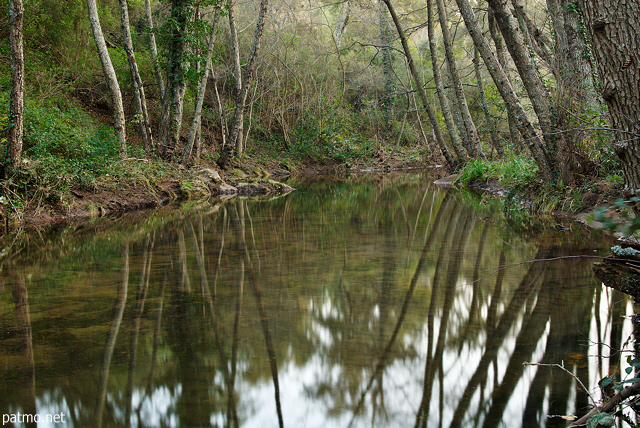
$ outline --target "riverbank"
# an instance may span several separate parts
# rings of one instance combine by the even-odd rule
[[[143,159],[130,159],[125,162],[143,164],[145,168],[128,177],[105,174],[89,186],[80,184],[58,189],[32,188],[26,184],[20,193],[15,195],[16,202],[5,199],[2,209],[2,230],[4,237],[13,236],[23,231],[39,231],[63,226],[73,222],[82,222],[98,217],[117,215],[128,212],[152,209],[180,201],[200,199],[217,196],[225,198],[284,194],[294,190],[282,182],[293,176],[336,175],[361,172],[379,172],[427,168],[434,169],[437,177],[446,175],[446,170],[439,165],[425,165],[421,160],[411,159],[402,149],[391,156],[381,156],[354,162],[321,164],[313,162],[303,163],[284,162],[273,159],[258,159],[246,157],[237,161],[229,169],[221,170],[213,163],[203,162],[188,168],[175,163]],[[26,167],[14,180],[29,181],[23,177],[32,174]]]

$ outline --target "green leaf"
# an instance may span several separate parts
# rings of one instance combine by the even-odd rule
[[[625,370],[627,374],[630,374],[632,372],[633,368],[634,367],[627,367]]]
[[[587,422],[587,428],[609,427],[613,427],[615,424],[615,418],[607,413],[599,413],[590,418]]]
[[[608,386],[613,383],[613,378],[611,377],[605,377],[599,382],[599,386],[602,388],[606,388]]]

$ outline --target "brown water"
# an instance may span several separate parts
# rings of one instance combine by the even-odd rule
[[[573,378],[558,368],[522,365],[526,362],[562,364],[595,392],[595,382],[622,363],[618,350],[630,334],[630,304],[624,296],[603,287],[590,271],[594,258],[554,259],[563,256],[606,254],[612,242],[578,224],[564,223],[570,230],[560,232],[553,222],[504,215],[497,205],[471,193],[434,187],[420,173],[292,183],[299,191],[271,201],[230,201],[163,211],[136,221],[125,218],[106,228],[104,221],[34,239],[26,248],[5,250],[0,279],[0,411],[3,415],[38,414],[40,419],[63,414],[65,423],[38,426],[91,427],[428,427],[567,426],[567,421],[546,415],[584,414],[590,403]]]

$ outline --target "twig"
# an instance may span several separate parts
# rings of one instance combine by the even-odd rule
[[[546,367],[556,367],[561,369],[567,373],[575,379],[579,384],[587,395],[588,395],[594,406],[600,412],[600,408],[597,404],[595,400],[586,387],[578,377],[564,367],[564,361],[560,364],[556,364],[534,363],[524,362],[523,365],[543,366]]]

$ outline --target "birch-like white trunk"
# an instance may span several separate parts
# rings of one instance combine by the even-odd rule
[[[121,156],[124,160],[127,156],[125,118],[122,97],[115,71],[110,58],[100,23],[97,9],[96,0],[87,0],[88,12],[90,24],[105,77],[111,96],[114,121],[114,127],[116,134],[121,146]]]

